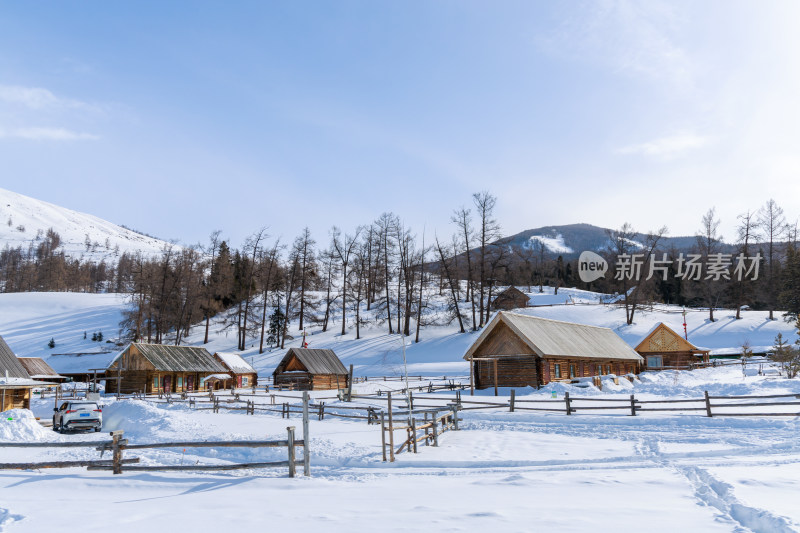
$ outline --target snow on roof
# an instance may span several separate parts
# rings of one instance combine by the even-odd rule
[[[91,374],[94,369],[103,369],[101,371],[107,369],[118,356],[119,352],[104,352],[100,353],[55,354],[53,354],[46,358],[46,363],[60,374],[64,375],[77,374]]]
[[[37,381],[29,378],[8,377],[10,378],[0,377],[0,389],[13,388],[23,388],[40,387],[44,385],[55,385],[55,383],[49,383],[41,381]]]
[[[233,377],[229,374],[212,374],[210,375],[205,377],[205,381],[216,380],[229,380]]]
[[[256,370],[238,354],[229,352],[216,352],[214,355],[219,358],[223,365],[229,369],[232,372],[236,374],[245,374],[256,373]]]
[[[608,328],[559,321],[510,312],[499,312],[486,327],[482,333],[468,350],[464,358],[468,359],[494,328],[503,321],[539,356],[567,357],[642,361],[641,357],[620,337],[612,330]]]

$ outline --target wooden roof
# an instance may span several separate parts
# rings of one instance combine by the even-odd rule
[[[234,374],[255,374],[256,370],[243,358],[239,354],[228,352],[215,352],[214,357],[222,363],[228,370]]]
[[[314,374],[348,375],[348,371],[336,355],[333,350],[325,349],[290,348],[273,373],[275,375],[282,373],[292,357],[296,357],[309,373]]]
[[[15,378],[30,379],[30,376],[22,364],[8,345],[0,335],[0,378],[5,378],[7,372],[9,378]]]
[[[529,299],[525,293],[518,289],[514,286],[511,286],[497,294],[497,298],[522,298]]]
[[[709,351],[696,347],[662,322],[655,326],[635,348],[638,353],[658,353],[681,352],[706,353]]]
[[[61,376],[41,358],[35,357],[22,357],[18,358],[20,362],[32,378],[61,378],[64,376]]]
[[[228,370],[204,348],[200,347],[164,345],[140,343],[132,343],[129,347],[134,345],[144,358],[148,360],[157,371],[176,372],[203,372],[224,373]]]
[[[573,358],[623,360],[641,362],[643,358],[638,354],[613,331],[606,328],[559,321],[510,312],[502,312],[497,313],[465,354],[464,359],[469,359],[494,329],[503,323],[539,357],[566,357]]]

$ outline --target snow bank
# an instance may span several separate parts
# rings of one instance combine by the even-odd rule
[[[2,412],[2,418],[0,418],[0,441],[8,442],[31,441],[42,440],[49,436],[48,431],[36,420],[31,411],[24,409],[13,409]]]

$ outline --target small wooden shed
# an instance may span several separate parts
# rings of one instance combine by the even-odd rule
[[[492,303],[492,309],[499,310],[511,310],[519,308],[523,308],[528,306],[529,298],[526,294],[513,286],[511,286],[499,293]]]
[[[492,319],[463,357],[471,363],[471,373],[475,388],[541,386],[553,381],[567,381],[581,377],[638,373],[642,358],[611,329],[547,319],[504,311],[500,311]]]
[[[257,371],[243,358],[239,354],[227,352],[216,352],[214,355],[215,359],[221,363],[227,370],[232,382],[238,387],[257,387]],[[228,386],[232,385],[229,382]]]
[[[32,380],[24,367],[4,339],[0,335],[0,412],[12,409],[30,409],[31,388],[43,386],[42,382]]]
[[[348,388],[348,371],[332,349],[290,348],[273,373],[273,382],[276,387],[289,387],[295,390],[327,390]]]
[[[202,347],[162,345],[157,344],[131,343],[118,355],[106,371],[106,392],[117,392],[117,381],[121,393],[137,392],[154,393],[174,393],[194,391],[199,388],[202,379],[213,374],[227,374],[226,368]]]
[[[696,363],[709,363],[709,350],[696,347],[662,322],[656,325],[635,348],[636,352],[640,354],[645,360],[645,369],[650,370],[675,369],[692,369]]]
[[[67,377],[59,374],[41,358],[37,357],[19,357],[18,359],[33,380],[53,382],[63,382],[67,380]]]

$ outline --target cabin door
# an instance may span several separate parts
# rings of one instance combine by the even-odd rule
[[[193,375],[189,375],[186,379],[186,383],[187,391],[191,392],[194,391],[194,382],[195,376]]]
[[[236,377],[237,387],[240,388],[242,387],[242,377],[243,376],[239,375],[237,376]]]
[[[171,391],[171,375],[166,375],[168,376],[164,376],[162,386],[164,393],[169,394]]]

